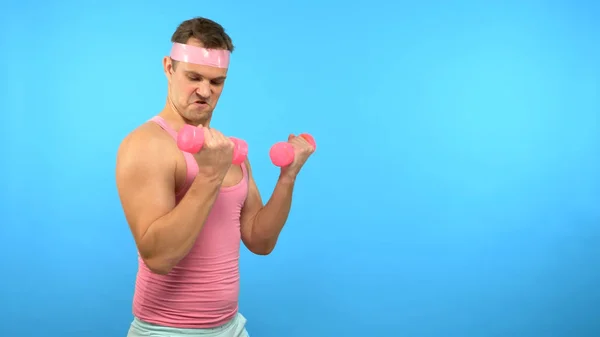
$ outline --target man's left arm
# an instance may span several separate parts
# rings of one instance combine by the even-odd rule
[[[314,150],[303,138],[290,135],[287,140],[295,147],[295,161],[288,167],[282,169],[274,190],[268,202],[264,204],[254,179],[248,159],[245,161],[249,179],[248,197],[241,212],[241,235],[244,245],[252,252],[259,255],[269,255],[275,247],[279,236],[287,220],[291,207],[293,190],[296,178],[301,168]]]

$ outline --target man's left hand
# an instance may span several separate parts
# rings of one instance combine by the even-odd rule
[[[315,149],[305,138],[300,135],[297,136],[291,133],[288,137],[288,142],[293,146],[295,154],[293,162],[289,166],[281,168],[281,174],[289,177],[295,179],[300,170],[312,153],[314,153]]]

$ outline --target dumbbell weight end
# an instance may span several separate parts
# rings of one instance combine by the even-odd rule
[[[272,146],[269,153],[272,163],[276,166],[281,167],[285,167],[290,165],[293,161],[295,157],[295,151],[293,147],[290,143],[286,142],[278,142]]]
[[[204,129],[185,124],[179,131],[177,137],[177,145],[180,150],[190,153],[194,154],[199,152],[202,148],[204,143]]]
[[[248,144],[243,140],[234,137],[230,137],[234,144],[234,148],[233,155],[232,164],[236,165],[240,165],[241,164],[246,160],[248,153]]]

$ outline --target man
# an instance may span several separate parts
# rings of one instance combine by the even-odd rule
[[[246,336],[245,319],[238,311],[240,241],[254,254],[266,255],[272,252],[290,211],[293,187],[300,169],[314,150],[302,137],[290,135],[287,140],[294,147],[295,158],[292,164],[283,168],[270,200],[264,205],[254,180],[248,159],[240,165],[232,165],[233,142],[209,124],[224,86],[230,54],[235,48],[220,24],[205,18],[196,18],[182,22],[172,36],[173,48],[170,56],[164,58],[163,65],[168,84],[167,102],[160,114],[127,135],[117,151],[116,180],[121,203],[139,252],[139,265],[133,302],[134,319],[127,336],[170,336],[239,337]],[[203,148],[197,154],[183,153],[176,144],[177,131],[186,124],[201,127],[205,137]]]

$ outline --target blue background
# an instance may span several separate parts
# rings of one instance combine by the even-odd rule
[[[275,252],[267,257],[254,256],[243,249],[241,303],[251,337],[407,336],[416,337],[596,337],[600,335],[600,65],[600,5],[582,1],[381,1],[302,0],[287,4],[277,0],[200,2],[86,1],[37,2],[4,0],[0,16],[2,133],[0,261],[0,335],[10,337],[125,336],[131,319],[131,304],[136,267],[136,251],[117,197],[114,175],[116,148],[127,133],[160,111],[165,102],[166,84],[160,60],[170,49],[170,36],[181,21],[199,15],[219,21],[230,33],[237,48],[213,126],[249,141],[255,177],[266,200],[270,195],[279,171],[269,162],[268,148],[291,132],[311,132],[319,146],[298,180],[292,213]]]

